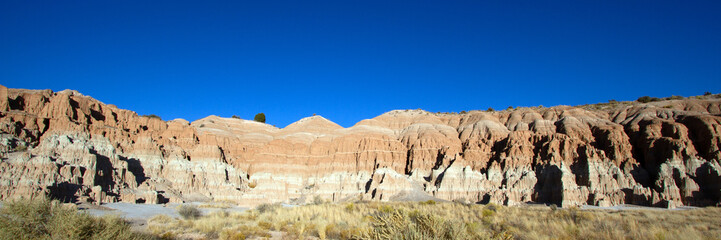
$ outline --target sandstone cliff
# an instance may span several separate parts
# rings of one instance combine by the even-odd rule
[[[622,102],[575,107],[523,108],[493,112],[477,111],[461,114],[440,114],[416,110],[392,111],[345,128],[319,116],[305,118],[282,129],[252,121],[211,116],[190,123],[180,119],[167,122],[108,105],[74,91],[62,91],[9,89],[0,85],[0,198],[46,194],[68,201],[112,202],[117,201],[153,203],[218,200],[250,205],[267,202],[305,202],[317,196],[332,201],[362,199],[395,200],[433,198],[513,205],[526,202],[550,203],[565,206],[586,204],[608,206],[626,203],[667,207],[686,205],[718,205],[721,199],[721,99],[714,96],[646,103]]]

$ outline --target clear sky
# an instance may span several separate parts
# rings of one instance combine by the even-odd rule
[[[700,95],[707,91],[721,93],[721,1],[379,1],[45,1],[5,0],[0,2],[0,84],[13,88],[64,90],[72,88],[106,103],[143,114],[156,114],[166,120],[182,118],[192,121],[210,115],[251,119],[257,112],[264,112],[270,124],[281,127],[316,113],[345,127],[394,109],[422,109],[433,112],[459,112],[465,110],[503,109],[508,106],[575,105],[620,100],[634,100],[640,96]]]

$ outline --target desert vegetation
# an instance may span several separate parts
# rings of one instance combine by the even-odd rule
[[[264,113],[259,113],[255,115],[254,120],[254,121],[264,123],[266,122],[266,117]]]
[[[153,118],[162,120],[160,116],[154,114],[150,114],[148,115],[142,115],[142,117]]]
[[[5,201],[0,209],[0,239],[157,239],[157,237],[149,234],[132,231],[129,223],[116,216],[110,216],[99,218],[78,211],[74,205],[65,205],[43,198],[39,198],[31,200],[23,199],[11,201]]]
[[[445,203],[427,201],[417,202],[383,203],[379,202],[327,203],[293,207],[284,207],[278,204],[263,204],[250,211],[230,213],[221,210],[195,219],[178,219],[162,215],[152,218],[149,222],[148,230],[157,235],[167,238],[207,238],[236,239],[273,237],[279,239],[715,239],[721,236],[721,208],[703,208],[687,210],[583,210],[576,208],[565,209],[542,206],[505,207],[492,204],[486,205],[466,204],[461,202]]]
[[[311,205],[288,207],[277,204],[263,204],[245,212],[230,212],[223,210],[204,215],[193,205],[181,205],[177,208],[180,218],[159,215],[150,219],[145,232],[132,231],[128,222],[116,216],[94,217],[77,210],[74,205],[64,204],[41,198],[33,200],[6,201],[0,209],[0,239],[261,239],[265,238],[280,239],[717,239],[721,234],[721,208],[711,207],[686,210],[668,210],[649,208],[641,210],[584,210],[577,208],[558,208],[554,205],[550,206],[536,205],[509,207],[492,204],[485,205],[469,204],[462,201],[450,202],[437,202],[432,200],[421,202],[367,202],[325,203],[317,200]]]

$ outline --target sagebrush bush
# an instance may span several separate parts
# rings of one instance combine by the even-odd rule
[[[268,212],[273,211],[281,206],[278,203],[274,204],[265,203],[259,205],[255,208],[256,210],[257,211],[262,214]]]
[[[196,207],[192,205],[179,205],[177,209],[178,214],[185,219],[196,219],[200,217],[202,215],[200,210]]]

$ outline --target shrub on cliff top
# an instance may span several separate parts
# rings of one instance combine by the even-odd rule
[[[645,103],[651,102],[660,101],[660,99],[655,97],[643,96],[637,99],[638,102]]]
[[[154,114],[150,114],[148,115],[142,115],[142,117],[154,118],[162,120],[161,117]]]
[[[265,123],[266,121],[266,117],[264,113],[259,113],[255,115],[254,120],[258,122]]]

